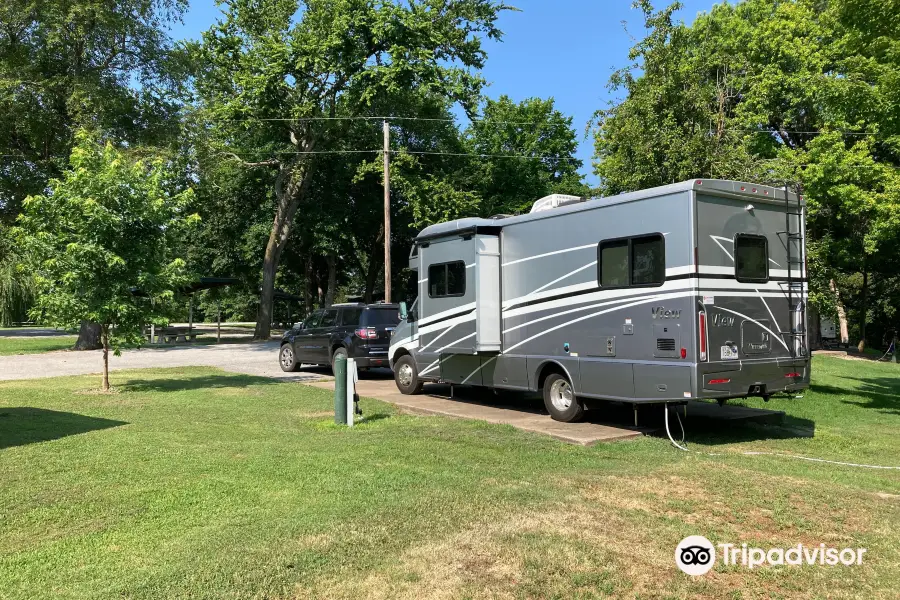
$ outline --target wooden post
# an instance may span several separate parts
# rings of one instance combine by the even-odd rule
[[[384,224],[385,233],[384,238],[385,272],[385,296],[384,300],[387,304],[391,302],[391,265],[390,242],[391,237],[390,228],[390,192],[389,169],[389,138],[390,130],[388,120],[383,121],[384,145]]]
[[[221,313],[220,302],[217,298],[217,343],[219,343],[221,339]]]
[[[193,332],[192,331],[193,317],[193,295],[192,293],[189,297],[189,333]]]

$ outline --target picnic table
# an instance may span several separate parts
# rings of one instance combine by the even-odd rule
[[[171,344],[181,342],[194,342],[199,334],[188,327],[162,327],[145,331],[144,335],[151,344]]]

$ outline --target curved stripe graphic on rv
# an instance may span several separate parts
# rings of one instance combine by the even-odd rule
[[[450,343],[434,351],[439,354],[444,350],[449,347],[451,347],[458,343],[475,336],[477,334],[474,332]],[[420,373],[422,375],[436,367],[439,363],[443,362],[444,359],[439,358],[439,359],[433,362]],[[453,356],[452,354],[447,357]]]
[[[780,336],[770,329],[766,327],[757,321],[744,314],[716,305],[710,307],[720,310],[728,312],[752,322],[774,336],[785,348],[790,354],[790,350],[787,345]]]
[[[549,256],[581,250],[589,248],[596,248],[597,244],[595,243],[574,247],[553,251],[519,259],[504,263],[501,266],[503,267],[528,261]]]
[[[691,296],[694,294],[693,290],[660,295],[656,297],[646,298],[633,302],[600,311],[574,319],[552,327],[531,336],[505,349],[503,353],[507,353],[524,344],[564,327],[608,313],[661,300]],[[489,360],[482,364],[460,383],[463,384],[491,361]]]
[[[593,260],[587,264],[561,276],[554,280],[536,289],[525,296],[528,297],[538,293],[555,284],[565,279],[597,264],[597,260]]]
[[[455,307],[432,315],[421,319],[419,323],[420,327],[423,327],[429,324],[447,317],[470,310],[474,310],[476,304],[473,302],[467,304]]]

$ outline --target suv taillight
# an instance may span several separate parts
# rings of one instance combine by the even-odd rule
[[[368,328],[359,328],[355,330],[355,335],[362,339],[375,339],[378,337],[378,333],[374,327],[370,327]]]
[[[707,347],[707,334],[706,315],[705,311],[699,311],[699,337],[700,361],[706,361],[708,356]]]

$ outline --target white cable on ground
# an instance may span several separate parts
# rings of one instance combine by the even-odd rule
[[[677,448],[683,451],[687,452],[689,451],[687,447],[681,445],[674,440],[671,434],[669,426],[669,405],[664,403],[665,421],[666,432],[672,444]],[[682,431],[682,438],[681,442],[684,443],[686,434],[684,427],[676,410],[676,416]]]
[[[886,470],[900,470],[900,466],[891,466],[873,465],[853,463],[829,460],[775,452],[755,451],[739,452],[739,454],[745,456],[776,456],[829,464],[859,468],[877,469]],[[668,437],[673,446],[685,452],[690,452],[686,445],[682,445],[675,441],[671,434],[669,424],[669,405],[664,403],[665,421],[665,426]],[[685,443],[686,431],[676,409],[676,416],[682,431],[682,437],[681,444]],[[722,456],[730,453],[704,453],[708,456]]]
[[[740,454],[749,456],[758,455],[765,455],[785,457],[808,461],[817,462],[854,467],[875,469],[900,470],[900,466],[887,466],[860,464],[828,460],[781,453],[769,452],[752,452],[743,452]]]

